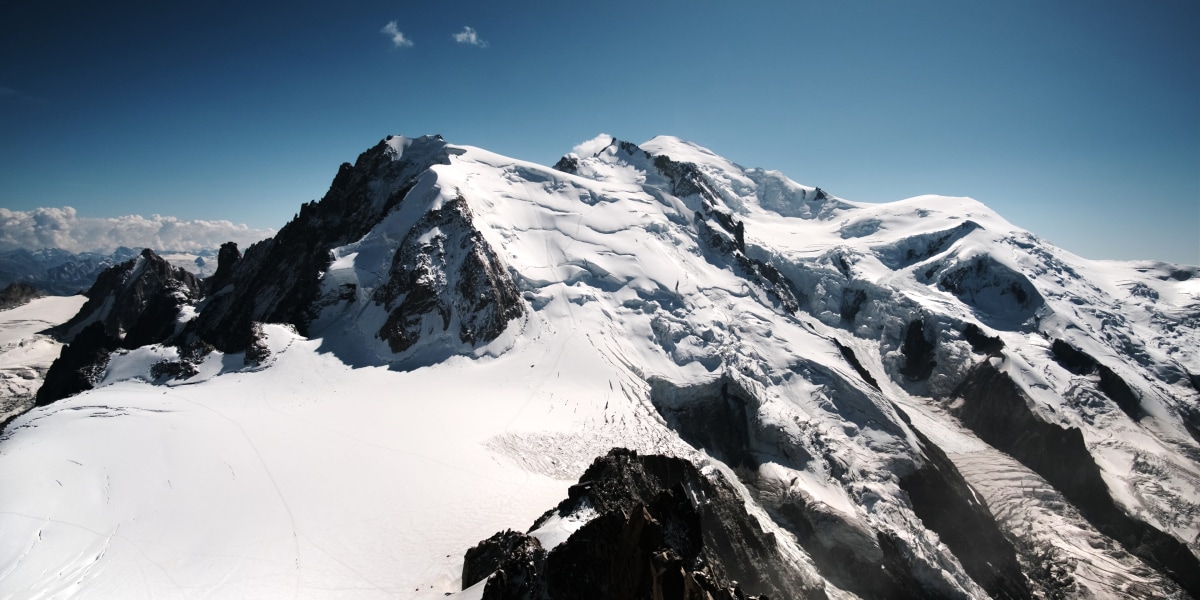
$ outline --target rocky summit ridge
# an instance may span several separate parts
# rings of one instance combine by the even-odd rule
[[[238,373],[267,377],[306,346],[351,368],[380,367],[397,388],[436,375],[464,394],[520,397],[506,424],[482,425],[473,445],[533,476],[578,483],[525,533],[454,532],[471,537],[457,584],[487,598],[1090,597],[1200,595],[1200,268],[1161,263],[1089,261],[1047,244],[972,199],[924,196],[886,204],[856,203],[767,170],[746,168],[678,138],[660,137],[639,145],[603,136],[582,144],[551,168],[428,137],[388,137],[340,169],[322,200],[308,203],[273,237],[244,249],[222,246],[216,272],[202,281],[147,251],[101,274],[80,314],[57,330],[69,344],[48,374],[35,410],[9,424],[0,447],[13,447],[53,423],[67,402],[119,401],[135,384],[202,390]],[[602,457],[585,470],[565,467],[589,452]],[[533,419],[526,405],[553,414],[554,427]]]

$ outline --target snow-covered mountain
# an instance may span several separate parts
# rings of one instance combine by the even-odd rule
[[[926,196],[880,205],[853,202],[762,169],[746,169],[693,144],[665,136],[637,145],[600,135],[549,168],[434,138],[388,137],[341,169],[323,200],[303,207],[276,236],[245,249],[222,247],[216,272],[196,283],[148,251],[108,272],[61,334],[71,339],[32,410],[10,422],[0,441],[0,587],[14,597],[276,597],[440,597],[468,586],[462,597],[865,597],[1200,597],[1200,269],[1173,264],[1089,261],[1044,243],[971,199]]]

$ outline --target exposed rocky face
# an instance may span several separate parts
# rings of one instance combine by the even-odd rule
[[[45,380],[37,395],[37,405],[44,405],[91,388],[102,374],[111,352],[119,348],[134,348],[169,341],[182,325],[180,319],[181,309],[200,299],[201,282],[188,271],[173,266],[147,248],[136,258],[112,267],[103,272],[87,293],[88,299],[77,315],[53,331],[69,343],[47,372]]]
[[[221,288],[232,285],[228,293],[216,294],[200,314],[193,329],[196,336],[223,352],[240,352],[254,342],[253,327],[254,322],[288,323],[304,334],[315,315],[313,304],[320,292],[320,276],[331,264],[330,250],[361,238],[387,214],[400,205],[419,177],[435,164],[448,164],[449,154],[440,136],[426,136],[399,150],[386,139],[360,155],[354,164],[344,163],[322,200],[302,205],[300,212],[272,238],[251,246],[238,261],[226,250],[226,261],[232,266],[220,274]]]
[[[1077,375],[1097,375],[1099,380],[1098,388],[1134,421],[1141,419],[1145,414],[1140,405],[1140,398],[1123,379],[1112,370],[1084,352],[1057,338],[1050,347],[1056,359],[1068,370]]]
[[[376,335],[387,342],[393,352],[400,353],[415,345],[427,330],[446,332],[455,324],[454,335],[460,343],[473,345],[495,339],[505,328],[509,321],[524,314],[524,306],[518,289],[498,257],[472,223],[471,210],[461,196],[422,216],[401,242],[394,256],[387,282],[375,289],[374,300],[388,310],[388,318]]]
[[[0,310],[4,310],[17,307],[27,303],[32,300],[46,295],[31,284],[19,282],[15,282],[10,284],[2,290],[0,290]]]
[[[94,321],[80,331],[68,345],[64,346],[59,357],[48,370],[43,383],[36,396],[36,405],[43,406],[93,388],[103,373],[112,352],[120,347],[120,342],[107,334],[104,324],[99,321]]]
[[[747,254],[745,221],[737,219],[733,211],[725,206],[714,184],[693,164],[675,161],[665,155],[651,155],[629,143],[613,141],[627,155],[636,156],[640,153],[645,160],[649,160],[660,176],[668,180],[671,192],[681,197],[694,197],[700,200],[699,208],[694,212],[693,223],[697,230],[697,237],[708,250],[714,263],[729,265],[750,281],[764,288],[786,313],[795,313],[800,307],[801,294],[794,284],[771,261],[752,257]]]
[[[575,174],[578,170],[579,163],[578,158],[571,156],[564,156],[552,166],[555,169],[570,174]]]
[[[928,379],[937,365],[936,359],[934,355],[935,345],[926,339],[923,321],[919,319],[911,322],[908,327],[903,347],[903,352],[905,356],[905,363],[899,372],[913,381],[919,381]]]
[[[195,363],[213,349],[228,353],[245,352],[247,364],[258,364],[266,351],[257,334],[259,322],[287,323],[303,334],[320,309],[332,302],[355,302],[353,285],[333,298],[322,297],[322,277],[332,262],[334,249],[359,240],[401,205],[421,177],[431,177],[431,166],[448,163],[450,153],[441,137],[431,136],[417,139],[387,138],[361,155],[354,165],[343,164],[322,202],[310,202],[274,237],[251,246],[243,255],[232,241],[220,247],[217,271],[202,283],[146,249],[139,257],[103,271],[89,292],[89,301],[75,317],[57,331],[69,341],[92,322],[101,322],[107,343],[87,346],[134,348],[159,342],[179,346],[182,360],[159,365],[152,377],[185,378],[195,373]],[[448,347],[468,348],[489,342],[501,334],[511,320],[524,315],[524,302],[506,267],[474,225],[468,204],[461,196],[425,213],[412,225],[394,253],[389,270],[373,286],[372,300],[387,310],[387,318],[375,334],[397,354],[409,349],[424,338],[443,339]],[[70,384],[50,382],[43,401],[60,398],[86,388],[78,381]],[[177,318],[183,305],[196,305],[197,317],[183,325]],[[51,372],[61,378],[62,368]]]
[[[204,280],[205,296],[212,296],[223,290],[229,283],[236,265],[243,257],[235,242],[227,242],[222,244],[218,252],[218,263],[217,270],[209,277]]]
[[[104,271],[87,293],[88,301],[76,316],[58,330],[70,341],[84,328],[94,322],[101,322],[105,335],[120,342],[123,347],[133,348],[165,341],[175,333],[180,309],[198,300],[201,293],[200,281],[192,274],[181,268],[175,267],[147,248],[137,257]]]
[[[535,536],[510,531],[499,533],[466,552],[462,582],[466,588],[486,578],[483,598],[566,599],[664,599],[825,598],[821,585],[806,581],[780,550],[773,535],[766,533],[745,508],[742,499],[715,470],[703,474],[687,460],[656,455],[642,456],[629,450],[615,449],[596,460],[569,492],[569,497],[534,523],[533,532],[550,520],[587,511],[596,515],[558,546],[544,549]]]

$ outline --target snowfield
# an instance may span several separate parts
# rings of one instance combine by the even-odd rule
[[[78,592],[121,598],[174,596],[261,597],[282,595],[321,598],[343,592],[359,597],[413,597],[418,589],[432,597],[458,589],[463,550],[499,528],[524,526],[563,496],[569,482],[596,454],[615,444],[659,450],[632,425],[627,431],[606,427],[607,440],[590,433],[598,422],[623,416],[567,394],[536,393],[549,377],[583,370],[568,356],[573,347],[534,345],[499,359],[461,359],[403,374],[380,368],[351,368],[280,326],[269,333],[272,344],[282,345],[269,369],[226,373],[195,385],[154,386],[135,380],[119,382],[36,411],[11,429],[0,460],[0,478],[21,484],[6,487],[2,512],[3,586],[18,597],[68,596]],[[541,449],[563,468],[524,468],[520,461]],[[539,362],[556,366],[554,372],[529,368]],[[116,368],[135,355],[115,358]]]
[[[1039,556],[1054,558],[1069,596],[1105,598],[1178,594],[1178,583],[1101,531],[1041,474],[993,446],[959,420],[962,387],[977,365],[989,365],[1015,382],[1037,419],[1079,431],[1116,505],[1196,551],[1200,530],[1200,411],[1200,268],[1159,263],[1088,261],[1044,243],[971,199],[925,196],[879,205],[851,202],[762,169],[745,169],[694,144],[663,136],[636,147],[604,135],[580,145],[555,169],[432,138],[386,140],[392,161],[438,156],[369,234],[331,251],[307,337],[282,324],[264,326],[268,361],[250,366],[239,353],[210,352],[190,378],[152,377],[152,365],[181,357],[174,346],[155,345],[115,352],[93,390],[17,416],[0,439],[0,594],[14,598],[426,598],[460,592],[464,550],[503,528],[522,530],[562,498],[593,458],[616,446],[691,458],[736,480],[752,512],[831,598],[855,597],[854,582],[829,575],[779,514],[785,504],[802,502],[817,519],[816,539],[870,560],[881,555],[879,535],[893,541],[924,591],[946,597],[988,596],[946,542],[920,519],[902,480],[931,463],[931,443],[961,472],[1031,573]],[[471,344],[454,335],[473,321],[457,304],[452,315],[429,312],[412,322],[421,340],[399,352],[379,335],[394,308],[377,300],[399,253],[423,247],[444,290],[462,290],[469,275],[452,267],[476,232],[499,257],[526,310],[493,339]],[[67,320],[83,301],[43,298],[23,314],[1,314],[4,369],[44,364],[50,348],[15,355],[20,320]],[[551,548],[589,519],[587,512],[553,518],[533,535]],[[424,217],[465,200],[471,218],[429,226]],[[964,331],[969,324],[1004,350],[982,350]],[[1064,344],[1093,359],[1069,368]],[[1113,400],[1115,376],[1136,400]],[[401,188],[381,181],[378,199]],[[731,393],[742,408],[722,414]]]
[[[67,297],[50,296],[36,299],[24,305],[0,312],[0,422],[28,410],[50,364],[58,357],[62,344],[42,331],[64,322],[76,313],[87,299],[81,295]]]

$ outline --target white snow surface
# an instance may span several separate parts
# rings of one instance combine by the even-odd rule
[[[1041,242],[972,199],[924,196],[878,205],[843,200],[762,169],[745,169],[703,148],[671,137],[656,137],[631,155],[607,135],[575,147],[576,176],[468,146],[452,146],[450,164],[432,166],[401,204],[360,240],[338,249],[321,283],[330,297],[352,282],[358,298],[327,305],[305,339],[283,326],[267,326],[272,359],[260,369],[245,370],[239,356],[210,355],[191,380],[151,382],[150,365],[177,356],[173,348],[149,347],[114,356],[99,388],[17,417],[0,442],[0,591],[14,598],[438,597],[459,590],[463,551],[502,528],[524,529],[561,499],[592,458],[615,446],[693,457],[701,456],[666,425],[649,400],[652,379],[687,388],[712,383],[724,374],[758,396],[756,449],[781,455],[789,445],[832,459],[764,464],[757,476],[812,499],[865,530],[892,531],[919,564],[924,585],[949,596],[980,597],[985,594],[913,513],[897,482],[921,460],[913,427],[945,449],[998,509],[1003,503],[994,478],[975,474],[989,447],[954,421],[939,403],[979,359],[956,332],[967,322],[1003,339],[1010,358],[1002,365],[1048,421],[1081,428],[1120,504],[1191,544],[1200,532],[1199,448],[1175,415],[1180,402],[1198,402],[1185,374],[1200,373],[1200,272],[1167,264],[1088,261]],[[387,314],[370,299],[402,238],[420,216],[460,196],[468,201],[476,227],[508,267],[529,308],[499,339],[479,348],[421,345],[396,355],[375,335]],[[653,164],[655,154],[697,166],[729,213],[745,224],[746,256],[770,261],[802,288],[801,312],[787,315],[769,293],[698,242],[694,214],[703,208],[699,196],[677,197]],[[1063,338],[1115,370],[1140,394],[1147,416],[1136,423],[1110,403],[1083,397],[1086,377],[1073,376],[1050,358],[1048,336]],[[927,383],[896,378],[907,323],[920,316],[940,342],[938,366]],[[552,519],[535,534],[549,547],[587,520],[583,514]],[[1118,597],[1129,581],[1092,569],[1089,594]],[[853,350],[884,390],[867,386],[841,356],[834,339]],[[1072,552],[1099,535],[1075,515],[1070,525],[1086,532],[1054,538]],[[852,324],[841,316],[843,299],[856,289],[865,297]],[[1046,516],[1000,521],[1019,537],[1028,523],[1063,523]],[[958,296],[937,283],[951,272],[973,286]],[[411,139],[389,140],[396,160],[412,148]],[[804,552],[781,530],[787,550],[803,560]],[[913,418],[911,428],[897,415],[898,404]]]
[[[62,344],[42,331],[66,321],[78,311],[86,300],[85,296],[56,297],[52,296],[36,299],[22,306],[0,311],[0,422],[29,408],[43,380],[46,371],[61,352]]]

